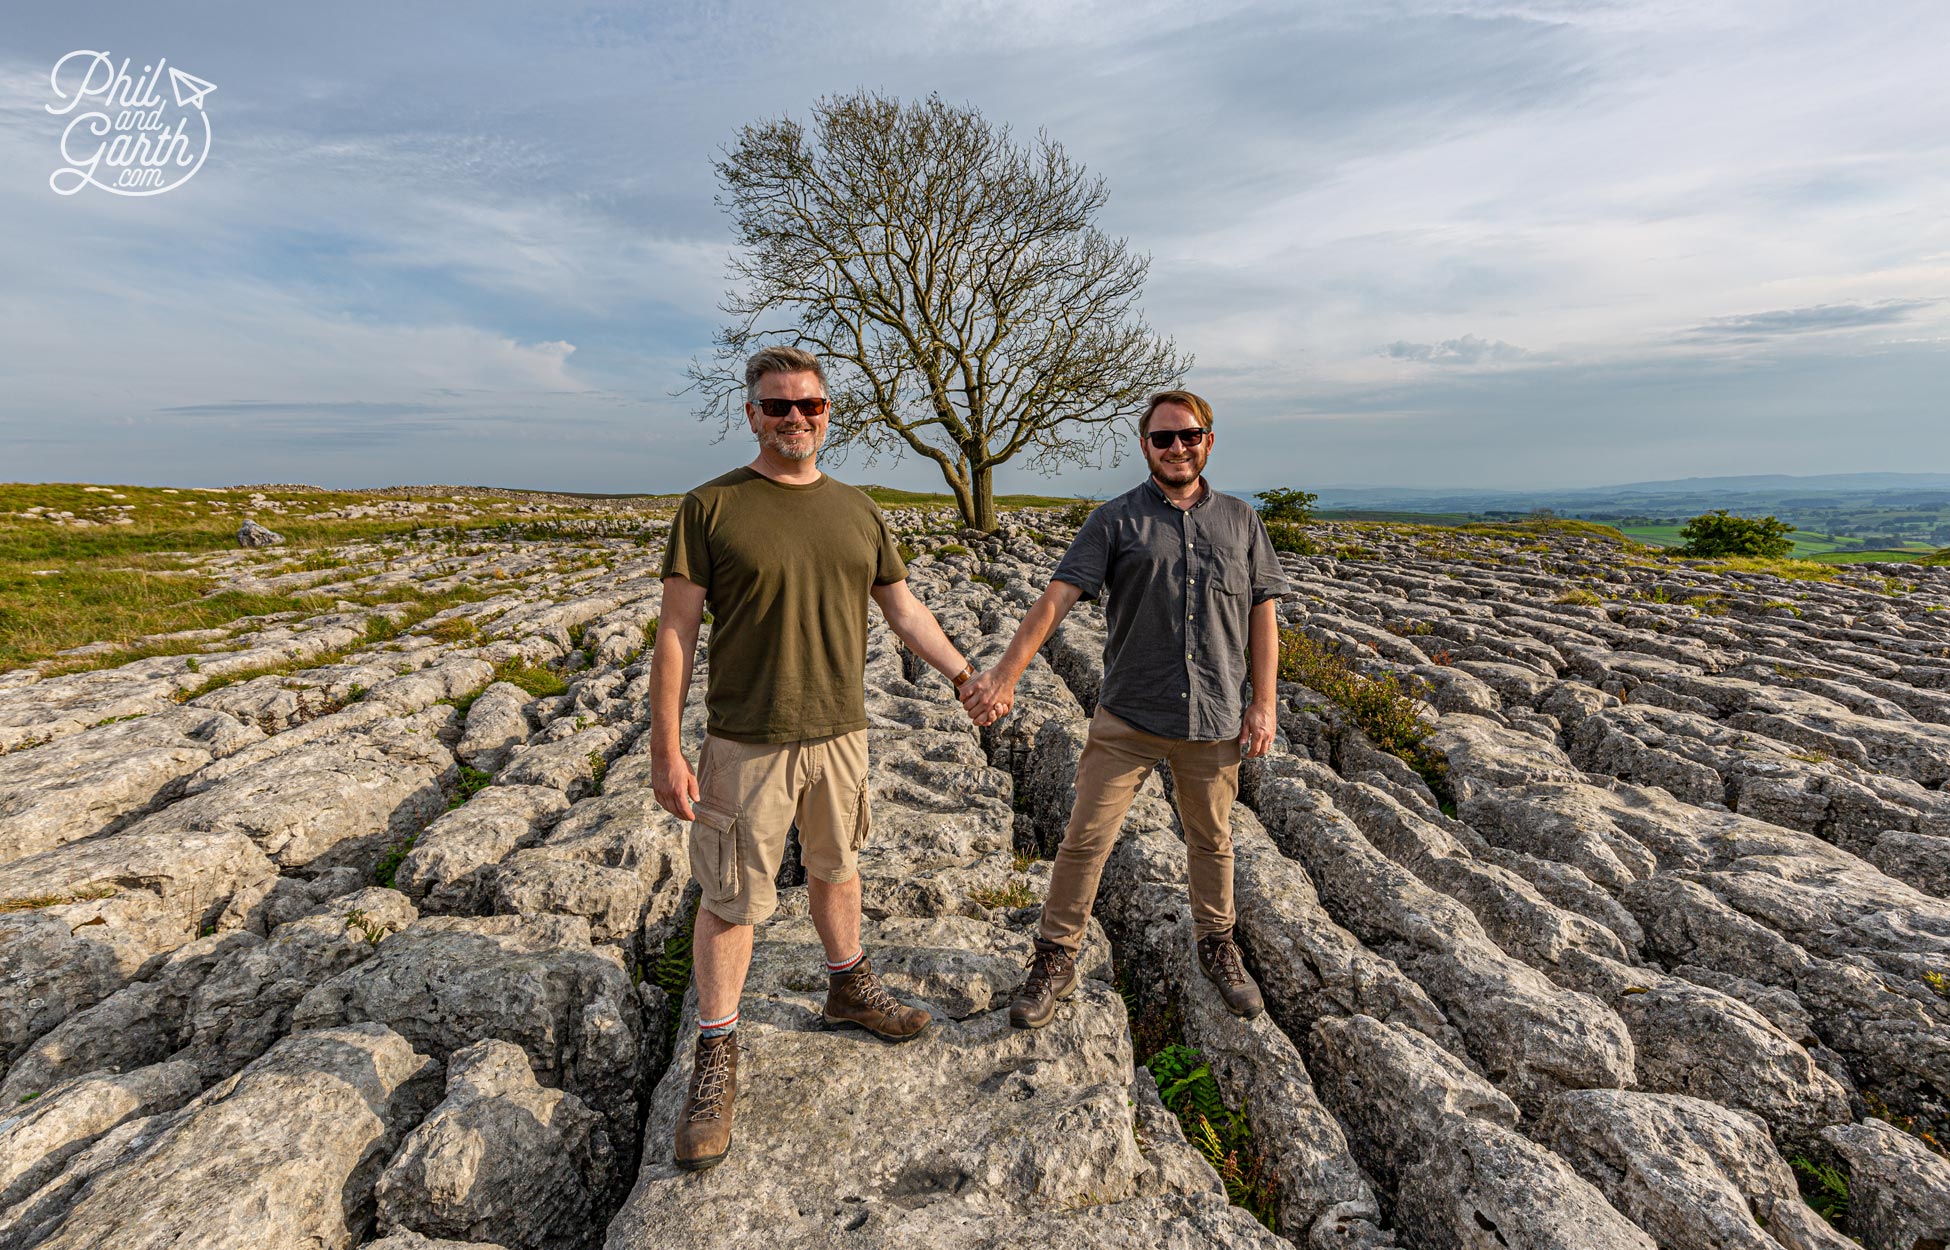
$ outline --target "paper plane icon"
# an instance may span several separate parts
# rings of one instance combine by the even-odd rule
[[[195,107],[201,110],[204,96],[217,89],[216,85],[171,66],[169,72],[173,91],[178,107]]]

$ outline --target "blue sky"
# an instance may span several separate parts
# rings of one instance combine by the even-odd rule
[[[1026,134],[1044,128],[1112,189],[1102,225],[1154,258],[1145,314],[1198,359],[1189,381],[1219,413],[1211,475],[1227,488],[1344,483],[1538,488],[1710,474],[1950,469],[1950,12],[1942,3],[1500,3],[1130,4],[428,4],[18,5],[0,46],[0,480],[497,484],[591,490],[679,490],[749,457],[745,442],[716,443],[680,391],[686,361],[709,348],[730,243],[710,164],[737,127],[858,87],[967,102]],[[47,113],[55,60],[81,48],[171,63],[210,82],[211,155],[190,183],[153,198],[51,192],[62,120]],[[927,462],[862,462],[829,465],[841,478],[927,488],[940,480]],[[1135,478],[1124,465],[1062,476],[1063,489],[1103,494]],[[1005,469],[1003,488],[1044,489],[1048,480]]]

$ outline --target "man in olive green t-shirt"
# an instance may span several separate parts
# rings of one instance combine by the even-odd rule
[[[820,473],[815,459],[829,422],[825,380],[818,358],[795,348],[769,348],[748,360],[746,416],[760,447],[757,459],[686,494],[666,544],[660,621],[652,662],[651,752],[655,795],[665,810],[692,822],[688,857],[702,897],[692,944],[700,1028],[687,1103],[679,1114],[673,1161],[690,1170],[715,1165],[728,1149],[736,1094],[738,1001],[751,958],[754,925],[772,915],[788,830],[797,825],[813,920],[825,949],[829,986],[823,1018],[859,1025],[888,1040],[908,1040],[930,1023],[927,1011],[900,1003],[877,981],[860,945],[860,888],[856,859],[870,829],[864,675],[869,597],[907,648],[962,687],[972,675],[964,658],[907,586],[905,566],[883,516],[866,494]],[[679,726],[705,603],[713,613],[706,696],[707,732],[695,774],[682,753]]]

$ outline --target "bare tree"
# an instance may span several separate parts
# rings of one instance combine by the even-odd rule
[[[993,469],[1022,454],[1040,473],[1121,456],[1118,427],[1140,410],[1148,393],[1178,384],[1192,361],[1146,325],[1137,306],[1150,261],[1092,224],[1108,190],[1043,133],[1024,146],[973,108],[953,108],[935,96],[911,104],[864,91],[815,103],[809,128],[784,117],[745,126],[714,166],[738,242],[723,310],[730,318],[709,361],[692,361],[690,376],[706,400],[700,417],[739,419],[745,356],[768,342],[791,342],[825,357],[834,405],[829,445],[899,455],[910,449],[938,464],[968,525],[994,531]]]

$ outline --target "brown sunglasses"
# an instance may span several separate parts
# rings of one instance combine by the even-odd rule
[[[803,415],[811,417],[825,414],[829,405],[829,400],[824,397],[809,397],[800,399],[770,398],[763,398],[757,401],[757,405],[764,415],[774,418],[783,418],[795,408]]]

